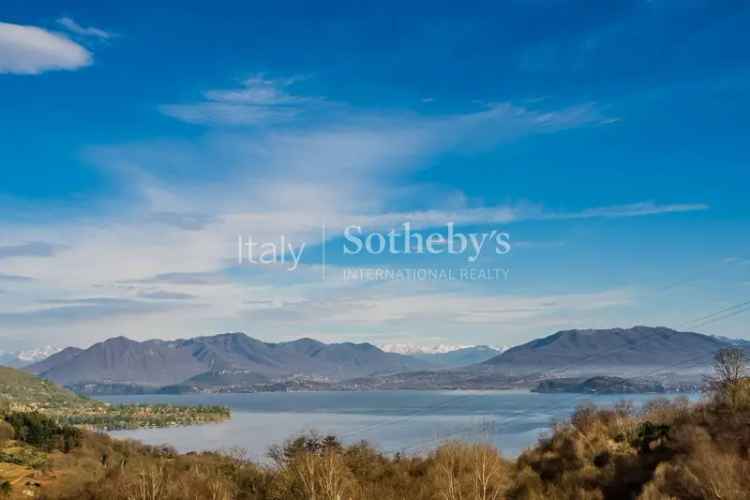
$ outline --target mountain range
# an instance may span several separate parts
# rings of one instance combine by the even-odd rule
[[[323,343],[309,338],[277,343],[263,342],[238,332],[170,341],[159,340],[137,341],[121,337],[112,338],[85,349],[69,347],[23,369],[60,384],[75,387],[100,387],[137,386],[153,390],[166,387],[178,392],[199,390],[215,391],[349,389],[423,389],[531,387],[543,380],[570,377],[593,377],[600,376],[695,382],[710,371],[713,356],[718,349],[737,345],[736,341],[690,332],[681,332],[663,327],[636,326],[628,329],[566,330],[523,344],[500,353],[484,345],[446,352],[405,354],[387,352],[369,343]]]
[[[285,378],[302,375],[332,381],[428,368],[432,366],[428,362],[394,353],[386,353],[371,344],[338,343],[327,344],[308,338],[279,343],[266,343],[241,333],[229,333],[218,335],[171,341],[151,340],[141,342],[118,336],[96,344],[86,349],[68,348],[38,363],[25,367],[27,371],[64,385],[85,383],[130,384],[149,386],[161,386],[177,384],[205,373],[234,372],[249,373],[268,378]]]
[[[592,377],[604,377],[605,382],[618,381],[610,390],[615,391],[619,387],[652,387],[659,383],[667,390],[696,390],[711,371],[714,353],[723,348],[738,346],[741,342],[719,338],[692,332],[681,332],[663,327],[636,326],[631,328],[565,330],[512,348],[483,362],[455,369],[434,371],[425,370],[349,380],[342,384],[343,388],[359,390],[432,389],[485,389],[534,388],[544,381],[562,379],[585,380]]]

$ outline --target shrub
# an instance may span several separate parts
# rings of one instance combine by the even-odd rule
[[[625,403],[608,409],[582,405],[567,422],[558,423],[550,433],[512,462],[504,460],[497,450],[489,445],[460,442],[447,443],[425,456],[386,455],[364,442],[346,446],[335,438],[312,434],[300,436],[270,450],[274,465],[254,465],[241,454],[193,453],[180,455],[168,447],[155,447],[85,431],[76,431],[81,444],[69,453],[49,453],[48,466],[58,482],[44,492],[45,498],[59,500],[204,500],[569,500],[637,499],[644,500],[746,499],[750,490],[750,408],[715,399],[694,405],[684,400],[655,400],[640,411]],[[17,438],[36,445],[65,449],[66,428],[35,414],[20,414],[7,419]]]
[[[663,447],[669,436],[670,426],[665,424],[655,424],[649,421],[647,421],[640,424],[637,429],[633,445],[637,449],[642,453],[648,453],[657,447]]]
[[[7,441],[11,440],[15,438],[15,432],[13,427],[8,423],[4,421],[0,421],[0,446],[4,444]]]

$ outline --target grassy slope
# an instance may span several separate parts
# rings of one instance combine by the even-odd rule
[[[227,408],[212,406],[178,406],[159,404],[112,405],[80,396],[51,382],[11,368],[0,367],[0,416],[4,411],[21,412],[38,411],[59,421],[74,425],[85,425],[107,430],[144,427],[159,427],[214,422],[229,419],[230,413]]]
[[[84,398],[53,383],[18,370],[6,367],[0,367],[0,408],[9,406],[20,407],[30,410],[37,410],[54,413],[63,409],[74,412],[105,407],[101,403]]]

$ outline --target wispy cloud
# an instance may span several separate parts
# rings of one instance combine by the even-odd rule
[[[86,158],[119,178],[122,189],[128,190],[127,205],[115,216],[70,221],[53,227],[14,227],[11,233],[17,242],[0,248],[0,257],[53,255],[53,259],[7,259],[2,271],[34,278],[31,292],[4,303],[0,331],[11,333],[30,316],[40,332],[56,335],[59,324],[74,324],[80,338],[98,339],[116,317],[117,327],[132,335],[184,336],[185,325],[207,331],[246,329],[249,322],[274,336],[316,336],[389,335],[404,330],[450,335],[468,328],[494,342],[497,325],[519,333],[561,323],[566,310],[581,312],[581,323],[594,313],[629,303],[629,294],[602,292],[563,297],[540,293],[540,297],[485,293],[469,286],[456,292],[440,285],[351,283],[331,276],[323,284],[319,268],[303,264],[294,274],[271,266],[235,269],[237,235],[252,235],[256,241],[277,241],[282,233],[292,242],[306,242],[309,248],[321,243],[321,223],[326,222],[329,238],[340,236],[344,227],[355,223],[373,231],[410,222],[415,229],[442,226],[447,222],[468,225],[593,218],[638,217],[707,209],[706,205],[649,202],[559,210],[531,203],[490,204],[468,198],[463,192],[444,186],[423,184],[414,180],[439,155],[493,148],[523,138],[585,127],[605,126],[610,117],[594,102],[562,107],[491,102],[461,113],[441,114],[362,109],[298,92],[304,82],[253,77],[235,89],[207,90],[198,101],[161,109],[170,116],[208,126],[205,134],[189,142],[165,139],[89,149]],[[69,297],[85,297],[71,302],[50,302],[40,309],[39,298]],[[67,246],[64,252],[27,241],[56,241]],[[91,295],[107,293],[113,297],[91,300]]]
[[[661,204],[649,201],[623,205],[604,206],[587,208],[576,211],[565,212],[549,210],[541,206],[534,206],[526,204],[517,206],[511,205],[492,207],[469,208],[452,210],[434,210],[411,212],[403,212],[377,215],[366,220],[377,227],[385,227],[399,223],[398,221],[410,221],[415,227],[427,227],[443,225],[450,221],[459,224],[477,224],[510,223],[531,220],[559,220],[601,218],[620,218],[639,217],[663,214],[703,211],[710,209],[706,203]]]
[[[564,212],[550,211],[541,206],[515,205],[447,210],[435,210],[388,213],[370,216],[352,216],[344,226],[359,222],[374,228],[394,227],[408,221],[413,227],[420,228],[437,227],[451,222],[460,225],[482,225],[502,223],[506,224],[531,220],[557,220],[603,218],[623,218],[709,210],[709,205],[700,203],[690,204],[660,204],[652,202],[640,202],[632,204],[586,208],[578,211]],[[559,246],[561,242],[552,242]]]
[[[487,149],[531,135],[544,134],[586,126],[600,126],[607,117],[595,104],[588,103],[557,109],[534,109],[507,103],[487,104],[480,110],[442,115],[427,115],[354,109],[345,104],[312,98],[291,93],[286,87],[292,83],[254,78],[243,89],[207,91],[208,101],[161,110],[180,119],[216,126],[208,135],[189,144],[173,141],[163,141],[96,148],[87,152],[92,161],[122,175],[123,181],[139,190],[151,207],[151,212],[180,213],[188,212],[213,213],[219,205],[223,211],[234,213],[288,211],[289,207],[321,217],[346,206],[351,213],[384,213],[408,199],[423,197],[439,187],[405,183],[404,177],[425,167],[434,156],[462,149]],[[436,211],[462,197],[462,193],[432,192]],[[225,131],[225,125],[263,125],[262,129]],[[302,117],[315,108],[316,120],[310,122]],[[209,163],[211,175],[210,183],[203,182]],[[293,127],[281,124],[295,119]]]
[[[159,108],[164,114],[188,123],[199,124],[241,126],[267,124],[291,120],[298,114],[294,109],[275,109],[250,105],[213,102],[202,102],[193,104],[178,104],[164,105]]]
[[[91,53],[85,48],[60,34],[50,32],[39,27],[6,23],[0,23],[0,73],[23,74],[32,75],[54,70],[74,70],[90,65],[93,60]]]
[[[187,230],[200,230],[217,221],[217,216],[209,214],[171,212],[165,211],[163,212],[157,212],[149,213],[145,218],[155,222]]]
[[[386,337],[394,331],[429,332],[433,334],[455,335],[455,331],[463,331],[468,327],[487,333],[494,331],[494,340],[507,341],[501,335],[506,329],[535,327],[561,321],[563,317],[572,314],[584,316],[606,312],[633,302],[634,295],[626,290],[605,290],[600,292],[545,295],[529,295],[510,293],[477,294],[465,289],[452,290],[422,289],[410,283],[385,283],[377,287],[343,290],[314,299],[278,301],[247,309],[240,314],[247,320],[267,328],[303,328],[307,325],[322,324],[332,331],[360,331],[383,332]]]
[[[636,217],[651,215],[700,211],[709,210],[709,205],[702,203],[694,203],[660,204],[650,201],[624,205],[590,208],[577,212],[545,214],[542,218],[555,219],[607,218]]]
[[[51,257],[55,255],[66,248],[66,246],[62,245],[39,241],[35,241],[20,244],[0,246],[0,259],[15,257]]]
[[[131,304],[133,301],[129,299],[125,299],[112,297],[80,297],[82,298],[64,299],[49,299],[41,301],[41,303],[46,304],[78,305],[84,304],[93,305],[116,305]]]
[[[0,282],[27,282],[34,280],[31,278],[26,276],[10,274],[0,273]]]
[[[138,297],[146,299],[159,300],[190,300],[196,298],[196,296],[191,294],[177,292],[173,292],[158,290],[160,291],[140,292],[138,293]]]
[[[240,89],[210,90],[204,93],[205,97],[210,101],[250,104],[260,106],[298,105],[321,101],[323,99],[291,94],[289,86],[301,79],[296,77],[281,79],[269,79],[260,74],[246,79]]]
[[[178,306],[174,303],[137,301],[126,299],[104,298],[85,299],[65,301],[65,300],[58,301],[62,306],[32,309],[16,312],[0,312],[0,327],[16,327],[55,326],[56,328],[73,323],[101,320],[108,320],[124,316],[134,316],[165,312]]]
[[[164,105],[159,108],[164,114],[186,122],[195,124],[240,126],[273,124],[286,122],[298,117],[314,105],[320,105],[324,103],[323,99],[292,94],[288,88],[298,79],[292,78],[272,80],[259,75],[245,80],[240,88],[234,89],[210,90],[204,92],[205,100],[193,103]]]
[[[68,31],[74,34],[85,37],[92,37],[102,39],[109,39],[115,36],[113,33],[94,27],[84,27],[71,18],[69,17],[61,17],[56,20],[56,23]]]
[[[228,278],[223,272],[217,271],[212,271],[208,272],[184,272],[164,273],[145,278],[133,280],[125,283],[142,284],[159,284],[182,285],[215,285],[229,282]]]

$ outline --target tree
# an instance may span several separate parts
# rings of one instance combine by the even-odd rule
[[[36,447],[49,451],[56,449],[67,453],[80,445],[81,437],[81,431],[75,427],[58,425],[52,418],[38,413],[13,413],[5,417],[5,422],[11,426],[16,439]]]
[[[714,355],[714,376],[708,379],[708,390],[712,392],[717,403],[725,404],[734,410],[750,397],[750,386],[747,375],[750,359],[744,350],[740,348],[723,348]]]
[[[739,348],[724,348],[717,352],[714,358],[714,368],[716,376],[721,383],[725,385],[735,385],[745,378],[749,362],[748,357],[744,350]]]

